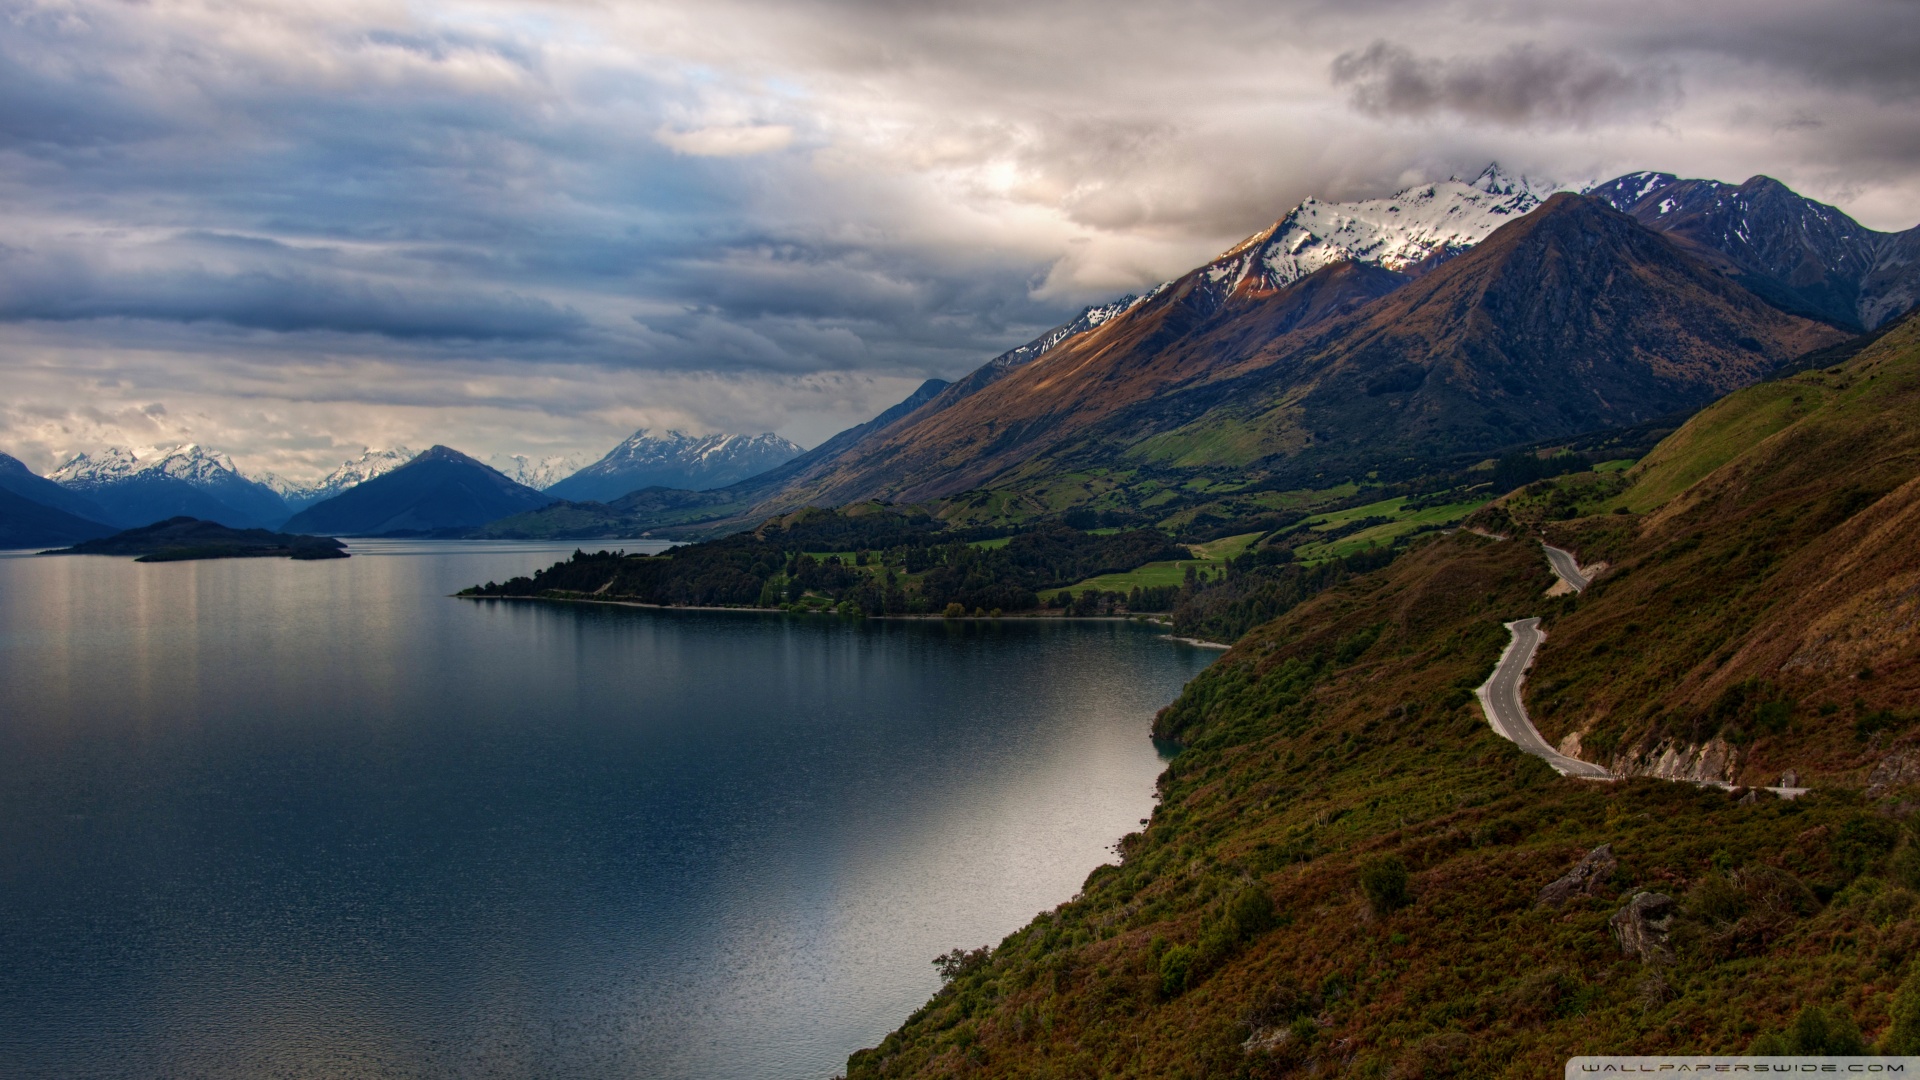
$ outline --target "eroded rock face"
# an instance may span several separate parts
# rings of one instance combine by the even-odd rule
[[[1608,921],[1613,936],[1625,954],[1637,957],[1648,964],[1670,962],[1672,955],[1668,943],[1672,919],[1677,908],[1674,899],[1662,893],[1639,892]]]
[[[1612,771],[1624,776],[1646,776],[1670,780],[1732,784],[1739,762],[1739,750],[1723,739],[1716,738],[1704,744],[1688,744],[1664,741],[1649,750],[1622,755],[1611,764]]]
[[[1920,782],[1920,754],[1912,748],[1902,748],[1894,751],[1881,760],[1869,773],[1867,792],[1868,796],[1876,796],[1892,788],[1909,786]]]
[[[1538,895],[1535,905],[1557,907],[1576,897],[1600,894],[1617,866],[1617,860],[1610,851],[1610,845],[1603,844],[1590,852],[1565,875],[1546,886]]]

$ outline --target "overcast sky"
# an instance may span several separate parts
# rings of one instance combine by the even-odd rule
[[[230,451],[244,468],[308,477],[371,445],[447,443],[475,454],[599,454],[639,425],[703,432],[776,430],[808,445],[897,401],[927,376],[954,377],[1065,318],[1082,305],[1168,279],[1276,218],[1303,197],[1362,198],[1486,165],[1570,182],[1646,168],[1737,181],[1763,171],[1882,230],[1920,223],[1920,0],[1444,4],[1424,0],[922,3],[715,0],[521,3],[0,0],[0,447],[44,472],[75,449],[194,440]]]

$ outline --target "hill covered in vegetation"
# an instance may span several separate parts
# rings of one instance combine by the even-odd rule
[[[576,552],[572,558],[533,575],[465,590],[466,596],[612,600],[671,605],[776,607],[804,604],[869,615],[1022,611],[1039,606],[1038,590],[1189,554],[1161,533],[1143,529],[1100,535],[1057,525],[979,541],[950,531],[924,512],[865,504],[844,510],[809,509],[768,521],[755,531],[676,548],[655,556]]]
[[[1154,733],[1186,747],[1162,776],[1154,815],[1072,899],[992,946],[940,957],[943,990],[877,1046],[852,1056],[847,1076],[1393,1077],[1554,1076],[1572,1054],[1920,1050],[1920,840],[1911,666],[1919,640],[1920,554],[1910,519],[1920,421],[1920,341],[1909,323],[1839,365],[1744,390],[1700,415],[1627,474],[1582,472],[1529,484],[1476,522],[1504,539],[1464,530],[1424,538],[1387,566],[1343,579],[1252,630],[1157,719]],[[1747,784],[1795,766],[1814,790],[1798,798],[1638,776],[1610,784],[1564,779],[1492,733],[1472,698],[1509,639],[1504,623],[1538,614],[1548,630],[1528,696],[1551,738],[1614,732],[1611,762],[1701,758],[1716,739],[1741,751],[1730,779]],[[1554,598],[1538,532],[1609,568],[1585,594]]]

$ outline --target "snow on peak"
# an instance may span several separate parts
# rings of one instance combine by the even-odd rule
[[[142,475],[163,475],[202,485],[242,476],[226,454],[191,443],[167,447],[110,447],[98,454],[78,453],[51,474],[50,479],[67,486],[83,488],[98,486]]]
[[[1026,344],[1002,354],[989,362],[989,368],[1008,369],[1023,366],[1036,360],[1067,340],[1101,325],[1137,304],[1142,299],[1130,294],[1106,303],[1093,305],[1084,309],[1073,319]]]
[[[538,490],[543,490],[578,471],[583,463],[577,455],[554,455],[534,459],[521,453],[491,457],[487,463],[516,482]]]
[[[357,458],[345,461],[316,483],[301,485],[292,484],[274,485],[282,496],[293,502],[310,503],[335,496],[354,486],[398,468],[417,456],[417,452],[405,447],[379,449],[368,448]]]
[[[678,430],[667,430],[663,436],[655,436],[643,427],[614,448],[595,467],[664,464],[695,464],[774,455],[796,456],[803,451],[796,443],[770,432],[757,435],[719,434],[704,436],[690,436]]]
[[[1279,287],[1339,261],[1365,262],[1392,270],[1404,270],[1435,256],[1471,248],[1499,227],[1535,209],[1552,190],[1550,186],[1508,176],[1492,164],[1471,181],[1454,179],[1412,187],[1385,198],[1348,203],[1323,203],[1309,199],[1276,224],[1254,262],[1265,272],[1269,287]]]
[[[1332,204],[1309,197],[1269,228],[1229,248],[1204,269],[1208,282],[1232,288],[1258,275],[1263,288],[1278,288],[1336,262],[1362,262],[1401,271],[1435,256],[1469,249],[1499,227],[1531,211],[1561,186],[1505,172],[1494,163],[1470,180],[1456,178],[1413,186],[1386,198]]]

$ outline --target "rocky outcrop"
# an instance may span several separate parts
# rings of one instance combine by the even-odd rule
[[[1673,957],[1668,942],[1676,904],[1671,897],[1661,893],[1640,892],[1609,919],[1609,929],[1625,955],[1638,957],[1643,963],[1653,964],[1669,962]]]
[[[1668,780],[1732,784],[1739,764],[1739,750],[1724,739],[1716,738],[1704,744],[1688,744],[1665,740],[1650,748],[1617,756],[1609,768],[1621,776],[1645,776]]]
[[[1873,767],[1867,779],[1867,795],[1877,796],[1893,788],[1920,784],[1920,752],[1910,746],[1891,752]]]
[[[1558,907],[1577,897],[1597,895],[1601,892],[1617,866],[1617,860],[1611,852],[1610,845],[1603,844],[1590,852],[1566,874],[1543,888],[1536,900],[1536,906]]]

